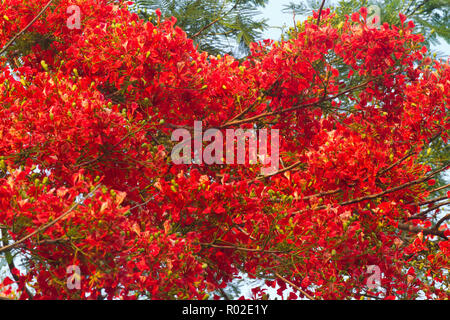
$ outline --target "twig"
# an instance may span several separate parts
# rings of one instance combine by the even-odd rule
[[[387,194],[395,192],[413,185],[422,183],[430,179],[437,174],[447,169],[448,165],[443,167],[432,172],[428,175],[422,178],[412,181],[390,189],[388,189],[382,192],[375,194],[365,196],[345,202],[338,203],[339,206],[344,206],[368,200],[371,200],[385,196]],[[323,206],[316,207],[315,210],[320,210],[329,208],[325,205],[321,205]],[[294,212],[294,214],[302,213],[307,210],[302,210],[300,211]]]
[[[230,298],[223,289],[224,288],[220,288],[219,286],[219,291],[221,295],[222,295],[225,300],[231,300]]]
[[[382,300],[384,299],[373,295],[372,295],[364,293],[359,294],[362,296],[363,296],[373,299],[378,300]]]
[[[378,176],[382,175],[396,166],[411,156],[417,153],[418,152],[413,152],[411,151],[408,153],[403,157],[390,166],[385,169],[384,169],[379,172],[378,172],[376,176]]]
[[[430,208],[425,211],[419,213],[408,218],[408,220],[413,220],[421,217],[425,217],[426,214],[435,210],[439,208],[448,204],[450,204],[450,199],[449,201],[440,203]]]
[[[261,249],[256,249],[241,247],[236,246],[220,245],[215,244],[211,243],[202,243],[201,245],[214,248],[221,249],[230,249],[240,251],[250,252],[263,253],[280,254],[284,253],[288,253],[288,251],[271,250]]]
[[[319,25],[320,21],[323,8],[326,0],[323,0],[320,7],[318,15],[317,22],[316,24]]]
[[[446,215],[438,221],[434,227],[433,228],[433,229],[438,230],[441,224],[443,224],[446,220],[450,219],[450,214],[448,214]]]
[[[227,12],[221,16],[214,20],[210,23],[202,28],[195,34],[190,38],[193,39],[194,39],[199,36],[206,30],[223,18],[233,11],[237,6],[239,2],[239,0],[238,0],[232,8]]]
[[[407,231],[414,233],[418,233],[422,232],[425,235],[433,235],[438,236],[446,240],[448,240],[449,239],[445,236],[444,231],[439,231],[441,230],[423,228],[418,226],[410,225],[412,224],[398,223],[398,228],[402,230]]]
[[[77,202],[70,207],[67,211],[54,220],[40,227],[31,233],[17,241],[9,245],[4,246],[0,248],[0,253],[13,248],[17,247],[17,246],[38,233],[43,231],[47,229],[55,224],[67,216],[80,205],[84,203],[85,200],[93,196],[99,187],[99,185],[97,185],[92,192],[89,193],[87,197],[83,199],[84,200],[78,203],[79,202]]]
[[[415,205],[420,206],[426,205],[432,203],[439,201],[441,201],[447,199],[447,196],[444,196],[440,197],[428,200],[423,202],[417,203],[415,203]]]
[[[430,179],[435,175],[438,173],[447,169],[447,165],[435,171],[424,177],[404,184],[384,191],[380,193],[372,195],[361,197],[356,199],[341,203],[340,205],[347,205],[352,204],[363,201],[375,199],[383,196],[389,193],[395,192],[410,186],[424,182]]]
[[[12,45],[12,43],[22,35],[27,29],[31,27],[31,26],[47,9],[53,1],[54,0],[50,0],[45,6],[33,19],[29,24],[12,38],[0,51],[0,55],[4,53],[8,47]]]
[[[280,275],[278,272],[275,272],[274,275],[281,280],[286,283],[293,287],[293,288],[297,290],[307,297],[307,298],[311,300],[315,300],[315,298],[310,295],[299,287],[293,283],[289,280]]]
[[[261,177],[256,178],[256,180],[261,180],[267,178],[273,177],[274,176],[291,170],[297,167],[303,163],[299,161],[290,166],[276,172],[272,174],[264,176],[259,176]]]
[[[219,127],[221,129],[235,125],[238,125],[254,121],[264,117],[283,114],[291,111],[295,111],[299,109],[308,107],[315,106],[324,102],[333,100],[341,96],[350,92],[361,88],[367,85],[376,79],[371,79],[359,85],[354,86],[327,98],[322,98],[315,102],[308,103],[306,104],[298,105],[285,109],[270,112],[266,112],[246,119],[228,122],[224,124]]]
[[[431,190],[430,193],[436,192],[439,191],[443,189],[449,188],[450,186],[450,184],[446,184],[448,185],[445,185],[441,187]]]

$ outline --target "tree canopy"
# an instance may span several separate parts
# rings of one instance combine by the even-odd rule
[[[357,11],[362,7],[369,7],[372,5],[379,7],[380,13],[381,23],[385,22],[398,26],[402,23],[398,15],[399,12],[403,13],[408,19],[412,19],[416,25],[415,32],[426,35],[425,44],[435,44],[439,42],[439,37],[450,44],[450,27],[448,22],[450,19],[450,2],[446,0],[350,0],[339,0],[335,1],[329,0],[325,3],[327,3],[337,14],[341,19],[345,16]],[[308,1],[292,2],[284,7],[286,12],[295,12],[299,14],[308,14],[313,10],[318,10],[322,4],[322,0],[306,0]]]
[[[194,42],[176,23],[176,18],[163,19],[161,10],[155,10],[156,18],[146,22],[129,9],[128,1],[80,0],[81,29],[67,27],[67,10],[73,0],[4,0],[0,5],[0,226],[1,232],[0,257],[10,270],[0,285],[0,294],[20,299],[196,299],[221,298],[224,288],[242,273],[276,289],[278,297],[289,291],[289,299],[358,299],[365,297],[388,299],[448,299],[450,243],[449,215],[441,216],[438,209],[449,203],[449,186],[436,186],[436,175],[449,169],[449,159],[438,160],[432,167],[419,158],[434,140],[448,144],[450,64],[428,57],[423,35],[414,32],[415,23],[400,13],[398,26],[383,23],[380,28],[368,27],[366,7],[352,13],[335,26],[334,19],[342,18],[325,6],[300,25],[288,40],[250,43],[250,54],[241,61],[230,55],[218,56],[198,50]],[[196,121],[225,135],[227,129],[279,130],[279,170],[269,174],[261,174],[264,163],[245,157],[242,164],[173,163],[173,130],[194,133]],[[379,286],[368,286],[373,268],[380,270]],[[266,297],[264,286],[251,288],[254,299]],[[445,191],[444,196],[429,198],[436,191]],[[238,150],[233,141],[223,150]],[[67,270],[75,270],[76,279],[67,277]],[[194,151],[187,158],[197,158]]]

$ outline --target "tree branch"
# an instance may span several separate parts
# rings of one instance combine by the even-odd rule
[[[431,190],[430,193],[436,192],[441,190],[444,189],[449,188],[450,186],[450,184],[448,184],[443,186],[442,186],[438,188]]]
[[[424,177],[401,185],[384,191],[379,193],[365,196],[348,201],[339,203],[338,205],[343,206],[349,205],[368,200],[371,200],[382,197],[386,195],[403,189],[413,185],[422,183],[430,179],[437,174],[447,169],[448,165],[443,167],[432,172],[428,175]],[[321,205],[323,206],[316,207],[315,210],[320,210],[329,208],[325,205]],[[307,210],[302,210],[300,211],[294,212],[294,214],[301,213]]]
[[[404,184],[384,191],[380,193],[372,195],[361,197],[356,199],[341,203],[340,205],[348,205],[367,200],[370,200],[378,198],[390,193],[406,188],[410,186],[424,182],[430,179],[438,173],[443,171],[447,169],[447,165],[435,171],[424,177]]]
[[[305,108],[317,105],[327,101],[333,100],[343,95],[348,93],[366,86],[369,83],[376,79],[371,79],[359,85],[354,86],[327,98],[322,98],[315,102],[299,105],[294,106],[290,108],[275,111],[267,112],[254,116],[250,118],[228,122],[224,124],[219,127],[221,129],[235,125],[238,125],[254,121],[264,117],[283,114],[291,111],[295,111],[302,108]]]
[[[320,7],[318,15],[317,22],[316,24],[319,25],[321,18],[322,11],[326,0],[323,0]]]
[[[264,176],[260,176],[255,179],[258,180],[262,180],[266,178],[269,178],[274,176],[291,170],[297,167],[303,163],[299,161],[290,166],[276,172],[270,175]]]
[[[307,298],[311,300],[315,300],[315,298],[310,295],[299,287],[292,282],[282,276],[277,272],[275,272],[274,275],[279,279],[293,287],[293,288],[297,290],[307,297]]]
[[[195,34],[190,38],[193,39],[194,39],[199,36],[206,30],[216,23],[222,19],[234,10],[237,6],[239,2],[239,0],[238,0],[231,9],[221,16],[214,20],[210,23],[202,28]]]
[[[9,245],[4,246],[0,248],[0,253],[11,249],[16,247],[28,239],[52,226],[67,216],[80,205],[84,203],[85,200],[93,196],[99,187],[99,185],[97,185],[92,192],[89,193],[87,197],[82,200],[81,202],[73,204],[67,211],[54,220],[38,228],[34,231],[26,236],[15,242]]]
[[[410,151],[403,157],[390,166],[385,169],[384,169],[377,173],[377,177],[381,175],[382,175],[390,170],[408,158],[413,155],[417,153],[417,152]]]
[[[423,217],[425,217],[426,214],[435,210],[445,205],[446,205],[450,204],[450,199],[449,201],[443,202],[436,205],[430,208],[425,211],[419,213],[408,218],[408,220],[412,220],[417,219]]]
[[[422,232],[425,235],[434,235],[442,238],[446,240],[448,240],[449,239],[445,236],[444,231],[442,231],[434,229],[430,229],[424,228],[410,224],[403,223],[399,223],[398,226],[399,229],[402,230],[414,233],[418,233]]]
[[[44,13],[51,4],[53,1],[54,0],[50,0],[44,7],[33,19],[29,24],[12,38],[0,51],[0,55],[4,53],[7,49],[8,47],[12,45],[12,43],[22,35],[27,29],[31,27],[34,22]]]
[[[423,202],[418,203],[414,203],[416,204],[414,205],[421,206],[433,203],[439,201],[441,201],[447,199],[447,196],[444,196],[440,197],[428,200]]]
[[[219,245],[211,243],[203,243],[200,245],[213,248],[222,249],[230,249],[240,251],[251,252],[262,253],[279,254],[288,253],[288,251],[271,250],[267,250],[263,248],[259,249],[248,248],[235,246],[231,245]]]
[[[443,224],[446,220],[450,219],[450,214],[448,214],[446,215],[438,221],[434,227],[433,228],[433,229],[438,230],[441,224]]]

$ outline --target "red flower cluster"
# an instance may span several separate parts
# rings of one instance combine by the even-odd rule
[[[26,30],[0,59],[0,222],[3,238],[1,252],[19,252],[28,263],[27,268],[12,268],[13,279],[7,278],[0,286],[4,294],[9,294],[15,281],[22,298],[102,298],[202,299],[243,273],[265,280],[281,294],[290,286],[296,290],[289,298],[359,298],[366,293],[367,265],[378,265],[383,274],[380,290],[369,293],[383,297],[447,297],[450,244],[445,220],[435,228],[430,217],[420,215],[420,206],[430,194],[432,178],[437,172],[419,162],[418,154],[433,139],[448,139],[450,65],[424,59],[423,37],[413,33],[413,24],[404,24],[401,29],[384,24],[379,30],[365,26],[366,10],[354,15],[338,27],[332,27],[333,13],[324,9],[319,26],[310,18],[292,39],[280,42],[266,41],[252,46],[252,54],[241,62],[230,56],[216,57],[200,52],[173,19],[152,23],[142,21],[123,4],[102,0],[55,1],[29,28],[25,28],[48,1],[4,0],[0,6],[0,47],[4,47],[20,30]],[[203,121],[204,128],[279,128],[283,169],[271,177],[259,177],[259,165],[175,165],[170,162],[171,133],[174,128],[191,128],[194,120]],[[66,8],[75,3],[81,7],[82,29],[68,29]],[[70,265],[80,266],[81,290],[68,289],[66,269]],[[257,299],[265,292],[261,287],[251,291]]]

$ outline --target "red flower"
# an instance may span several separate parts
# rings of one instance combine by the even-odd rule
[[[368,11],[366,7],[362,7],[360,10],[361,16],[362,16],[365,21],[368,13]]]
[[[162,10],[156,10],[158,24],[142,21],[121,2],[83,0],[83,31],[62,28],[69,0],[60,0],[23,32],[23,45],[8,49],[0,63],[0,225],[5,226],[10,243],[21,241],[15,251],[28,267],[21,272],[12,269],[19,298],[28,298],[25,285],[32,285],[37,299],[105,298],[202,299],[228,285],[240,274],[262,277],[283,297],[296,283],[316,297],[327,299],[355,298],[366,290],[360,266],[377,266],[369,276],[373,281],[382,266],[384,290],[391,297],[414,297],[421,292],[445,298],[426,277],[406,284],[405,279],[418,257],[426,251],[434,257],[420,270],[442,279],[444,266],[448,265],[449,241],[420,231],[434,226],[433,211],[419,220],[407,221],[427,208],[415,205],[429,198],[430,188],[422,182],[428,169],[410,150],[425,150],[429,139],[449,128],[447,96],[450,88],[450,67],[447,63],[426,61],[422,36],[385,25],[381,30],[362,28],[347,21],[335,28],[329,10],[322,11],[323,26],[306,22],[303,32],[277,43],[270,41],[251,44],[251,55],[238,60],[229,55],[221,57],[198,51],[194,41],[170,19],[161,22]],[[0,5],[0,43],[2,47],[34,18],[48,0],[3,0]],[[259,136],[262,130],[278,130],[281,139],[267,150],[279,146],[279,160],[247,152],[254,142],[226,141],[227,133],[258,128],[257,146],[264,149]],[[214,143],[224,138],[218,149],[204,141],[189,143],[200,119],[204,130],[219,128]],[[176,131],[187,138],[185,160],[197,159],[176,165],[170,157],[175,143],[171,137]],[[235,163],[207,165],[203,158],[222,151],[224,160],[233,151]],[[261,175],[264,160],[280,161],[280,171],[270,176]],[[81,289],[73,290],[67,287],[68,270],[81,272],[70,279],[81,279]],[[11,279],[0,282],[0,295],[11,291]],[[368,17],[365,7],[351,17],[355,23]],[[5,57],[20,57],[20,67],[6,62]],[[446,222],[438,229],[447,237],[450,233]],[[255,297],[265,297],[263,290],[255,289]]]
[[[354,12],[351,16],[351,20],[355,22],[359,22],[360,16],[358,12]]]

